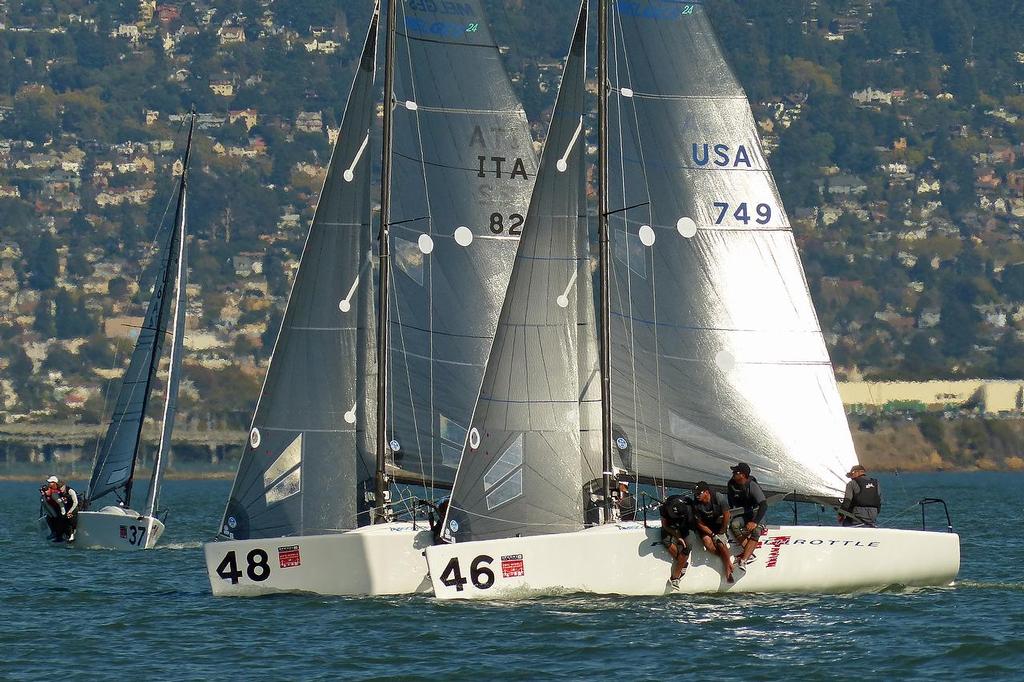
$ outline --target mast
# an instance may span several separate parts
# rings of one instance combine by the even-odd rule
[[[610,318],[608,204],[608,106],[609,86],[607,69],[608,29],[607,23],[608,7],[607,0],[598,0],[599,7],[598,20],[598,126],[599,130],[598,153],[598,228],[599,250],[599,287],[600,291],[599,314],[600,340],[599,338],[602,418],[601,441],[602,445],[604,522],[610,521],[612,509],[611,492],[611,481],[613,468],[611,447],[612,435],[610,392]]]
[[[388,0],[385,52],[385,72],[380,227],[379,232],[378,337],[377,342],[378,366],[376,400],[376,456],[375,489],[373,523],[381,522],[385,518],[387,485],[386,464],[387,389],[389,350],[389,227],[391,212],[392,153],[393,145],[394,74],[396,21],[396,0]]]
[[[183,162],[175,220],[175,228],[178,232],[178,257],[175,276],[175,286],[174,319],[171,332],[171,349],[162,423],[162,431],[148,491],[146,508],[148,516],[152,516],[156,510],[158,495],[159,476],[163,465],[164,453],[169,450],[174,418],[174,411],[180,376],[180,360],[184,320],[185,279],[187,270],[186,259],[186,203],[187,175],[196,114],[193,108]]]

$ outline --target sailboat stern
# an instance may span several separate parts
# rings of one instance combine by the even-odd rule
[[[513,599],[547,594],[584,593],[660,596],[677,591],[668,583],[671,560],[660,541],[660,528],[655,524],[645,529],[642,523],[625,523],[591,528],[580,532],[462,543],[431,547],[425,552],[435,597],[442,599]],[[744,571],[735,570],[735,583],[726,582],[721,560],[703,549],[691,534],[693,550],[688,569],[677,589],[683,593],[733,592],[838,593],[875,590],[893,586],[949,586],[959,571],[960,555],[959,538],[956,534],[890,529],[807,526],[771,526]],[[730,549],[734,556],[741,551],[735,542]]]
[[[132,510],[113,506],[109,506],[96,511],[79,512],[74,541],[63,543],[68,547],[84,549],[103,549],[125,551],[135,551],[154,548],[164,530],[164,525],[158,518],[141,514]],[[49,537],[49,529],[45,517],[40,517],[38,524],[39,531],[44,539]]]
[[[322,595],[369,595],[429,593],[430,589],[423,552],[432,542],[432,533],[421,523],[396,522],[363,527],[342,533],[210,542],[203,546],[208,576],[213,596],[255,596],[277,593],[310,593]]]

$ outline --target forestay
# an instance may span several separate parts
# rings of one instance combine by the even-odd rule
[[[613,3],[610,201],[612,240],[612,407],[616,445],[630,468],[647,478],[680,482],[723,479],[737,460],[748,461],[765,489],[834,497],[843,491],[843,474],[857,461],[847,423],[788,219],[764,156],[745,94],[723,57],[702,3],[650,1]]]
[[[399,479],[450,486],[459,461],[533,185],[536,164],[526,116],[511,87],[479,0],[439,3],[416,0],[400,3],[396,64],[393,205],[391,213],[391,284],[388,442]]]
[[[596,363],[593,339],[593,303],[586,217],[584,100],[587,12],[583,5],[566,65],[535,188],[502,307],[464,455],[457,475],[447,522],[447,534],[461,541],[572,531],[583,529],[583,483],[601,476],[601,455],[599,446],[582,449],[580,402]],[[591,366],[581,379],[579,357]]]
[[[371,158],[369,135],[373,121],[378,13],[374,13],[316,211],[311,225],[244,452],[221,527],[221,535],[238,539],[316,534],[353,528],[368,523],[364,491],[372,490],[374,463],[357,422],[365,422],[366,394],[364,364],[374,355],[359,348],[369,343],[366,327],[372,307],[370,280]]]
[[[174,419],[174,410],[179,380],[185,308],[186,266],[184,261],[186,172],[188,165],[192,132],[190,128],[174,221],[160,248],[159,272],[136,342],[128,368],[123,377],[112,416],[96,459],[86,496],[90,503],[120,489],[118,497],[126,508],[130,505],[133,480],[144,418],[162,354],[169,323],[174,312],[174,333],[161,441],[149,494],[155,507],[156,484],[160,466],[160,456],[168,446]]]
[[[191,145],[195,122],[195,113],[193,111],[182,169],[175,218],[175,229],[179,233],[173,277],[175,294],[171,312],[171,344],[161,433],[147,494],[146,514],[151,516],[156,512],[159,499],[160,481],[170,453],[171,440],[174,428],[178,393],[180,385],[187,303],[187,229],[186,225],[187,205],[187,190]]]

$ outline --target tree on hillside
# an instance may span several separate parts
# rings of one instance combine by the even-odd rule
[[[55,240],[49,232],[44,232],[39,239],[28,262],[29,276],[29,287],[41,291],[53,288],[59,273],[59,263]]]

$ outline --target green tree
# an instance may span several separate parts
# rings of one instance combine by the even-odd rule
[[[55,240],[48,232],[44,232],[37,242],[29,263],[29,287],[40,291],[50,289],[54,287],[59,271],[59,263]]]

